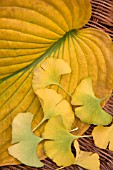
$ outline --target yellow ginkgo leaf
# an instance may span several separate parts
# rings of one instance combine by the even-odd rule
[[[77,140],[74,140],[74,147],[76,151],[76,159],[79,158],[81,150],[80,149],[79,144]]]
[[[51,89],[48,89],[44,88],[46,89],[41,89],[36,91],[36,93],[38,96],[42,106],[44,114],[44,116],[41,122],[35,127],[34,131],[45,121],[49,119],[54,116],[59,115],[61,115],[63,119],[63,122],[66,128],[66,129],[70,130],[72,126],[72,124],[74,121],[74,113],[73,113],[71,105],[65,100],[64,100],[62,96],[55,91]]]
[[[60,78],[60,76],[64,74],[70,73],[71,71],[71,69],[68,63],[67,64],[64,60],[60,59],[48,58],[45,60],[39,65],[35,68],[34,73],[33,79],[32,82],[34,92],[37,92],[38,89],[41,89],[53,84],[55,85],[62,86],[59,84]]]
[[[78,137],[71,134],[65,127],[63,123],[62,118],[59,114],[58,116],[52,117],[47,123],[45,127],[45,129],[43,134],[43,138],[48,140],[46,142],[45,140],[44,146],[45,154],[51,159],[59,166],[68,166],[74,163],[74,156],[71,150],[71,145],[74,140],[78,138]]]
[[[94,153],[94,155],[92,152],[88,152],[80,151],[79,157],[77,158],[75,158],[75,164],[81,166],[81,167],[86,169],[89,170],[100,170],[100,163],[98,154]]]
[[[103,100],[104,99],[100,99],[95,96],[93,91],[91,77],[90,79],[89,77],[85,79],[81,81],[81,82],[76,89],[74,94],[73,95],[72,99],[71,104],[76,106],[75,111],[76,116],[83,122],[85,123],[97,125],[106,125],[110,124],[112,120],[112,116],[106,112],[101,108],[100,104]]]
[[[106,147],[109,146],[109,149],[113,151],[113,123],[110,127],[106,127],[100,126],[95,127],[92,133],[95,145],[103,149],[104,149],[108,148]]]

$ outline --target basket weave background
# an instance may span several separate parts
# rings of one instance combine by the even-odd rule
[[[89,22],[85,27],[91,27],[104,30],[106,32],[111,36],[111,37],[113,41],[113,0],[91,0],[93,10],[92,12],[92,16]],[[113,152],[109,151],[108,149],[104,150],[97,148],[94,144],[92,138],[81,138],[83,139],[79,139],[79,143],[82,150],[95,152],[99,154],[101,163],[101,170],[113,170]],[[29,167],[21,165],[17,165],[19,166],[11,166],[1,167],[0,170],[37,170],[37,168],[34,168]],[[46,165],[42,168],[38,168],[40,170],[55,170],[57,167],[53,162],[48,159],[47,159],[42,162]],[[107,103],[104,108],[105,110],[113,115],[113,97],[111,97],[109,101]],[[74,166],[71,166],[63,169],[68,170],[84,170],[81,168],[73,165]],[[85,134],[91,134],[93,127],[92,125]]]

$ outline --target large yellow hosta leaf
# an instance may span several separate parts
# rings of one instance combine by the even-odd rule
[[[73,93],[78,83],[84,78],[88,76],[92,76],[94,89],[97,97],[103,97],[111,91],[113,84],[113,67],[111,47],[112,43],[110,38],[104,33],[100,31],[92,29],[87,29],[76,31],[79,27],[80,28],[87,23],[91,15],[91,6],[89,0],[61,0],[57,1],[51,0],[12,0],[0,0],[0,166],[12,164],[17,164],[16,160],[8,155],[7,149],[10,145],[11,141],[11,124],[14,117],[20,112],[32,112],[34,115],[33,128],[40,122],[43,116],[39,102],[31,87],[32,76],[32,72],[35,67],[43,58],[48,57],[62,58],[70,65],[72,72],[70,75],[64,75],[61,77],[60,84],[71,94]],[[81,126],[79,133],[84,132],[84,125],[82,124],[76,119],[77,126]],[[55,87],[63,96],[63,97],[69,99],[64,91]]]

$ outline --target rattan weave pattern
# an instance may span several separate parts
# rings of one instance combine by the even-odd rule
[[[92,6],[92,16],[90,20],[86,26],[84,27],[91,27],[104,30],[106,32],[110,35],[113,40],[113,0],[91,0]],[[98,148],[94,145],[92,137],[87,139],[85,138],[81,138],[83,139],[79,139],[80,146],[82,150],[95,152],[99,154],[101,163],[101,170],[113,170],[113,152],[109,151],[108,149],[104,150]],[[18,166],[13,166],[1,167],[0,170],[37,170],[37,168],[33,168],[21,165],[16,165]],[[57,167],[51,160],[47,159],[42,162],[46,165],[44,167],[39,170],[55,170]],[[111,99],[106,104],[104,109],[110,113],[113,114],[113,97],[111,97]],[[71,166],[63,169],[68,170],[77,170],[77,169],[81,170],[81,168],[77,167],[73,165],[74,166]],[[91,134],[93,127],[92,125],[85,134]]]

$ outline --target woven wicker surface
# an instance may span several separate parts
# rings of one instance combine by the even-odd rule
[[[113,40],[113,0],[93,0],[91,1],[93,9],[92,16],[89,22],[85,27],[91,27],[95,28],[102,29],[110,35]],[[98,148],[94,145],[93,140],[92,138],[81,138],[83,139],[79,139],[80,146],[82,150],[95,152],[99,154],[101,163],[101,170],[113,170],[113,152],[109,151],[108,149],[104,150]],[[37,170],[37,168],[33,168],[21,165],[17,165],[19,166],[13,166],[1,167],[0,170]],[[42,162],[46,165],[42,168],[39,169],[41,170],[55,170],[57,167],[51,160],[47,159]],[[113,97],[111,97],[111,98],[105,106],[104,109],[113,115]],[[79,167],[75,166],[71,166],[63,169],[67,170],[83,170]],[[85,134],[91,134],[93,127],[92,125]]]

